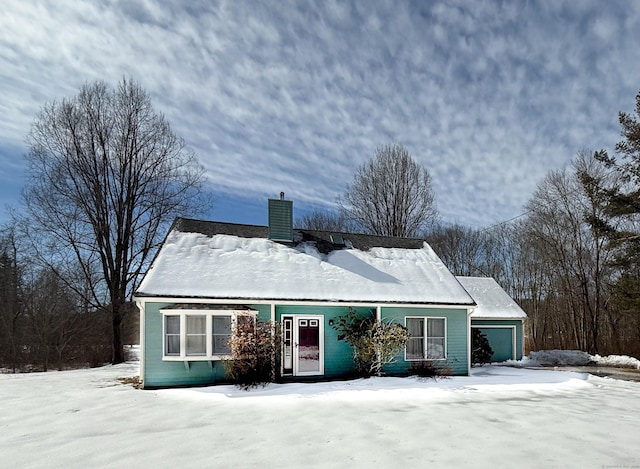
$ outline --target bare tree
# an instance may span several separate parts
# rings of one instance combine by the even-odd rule
[[[570,345],[591,352],[598,352],[603,343],[601,331],[605,323],[608,292],[607,280],[610,276],[609,262],[613,255],[607,247],[607,240],[603,233],[589,224],[588,219],[601,216],[604,212],[605,201],[586,187],[580,175],[587,173],[595,177],[604,177],[603,166],[584,153],[580,153],[574,163],[574,171],[552,171],[539,186],[526,207],[530,213],[526,222],[527,232],[525,236],[537,251],[537,255],[549,265],[547,273],[551,278],[549,297],[559,309],[554,316],[564,319],[561,324],[555,324],[555,330],[565,337]]]
[[[93,329],[88,322],[83,320],[87,314],[82,314],[77,300],[77,295],[52,271],[46,268],[39,272],[35,272],[35,277],[31,283],[25,281],[25,313],[28,317],[30,328],[29,340],[32,348],[31,362],[39,361],[44,371],[48,371],[53,352],[56,356],[59,370],[63,370],[64,360],[64,353],[71,344],[81,342],[81,335],[85,335]]]
[[[349,232],[358,229],[348,220],[347,220],[343,213],[336,213],[329,211],[315,210],[303,216],[296,221],[297,226],[302,229],[339,232]]]
[[[123,79],[114,90],[101,81],[83,86],[75,97],[45,105],[34,121],[28,140],[30,150],[27,156],[28,182],[22,194],[27,209],[28,232],[39,258],[81,294],[96,308],[107,307],[111,310],[113,337],[113,364],[124,360],[121,327],[127,303],[170,218],[200,209],[200,188],[204,173],[195,156],[173,132],[164,117],[153,109],[149,96],[137,83]],[[79,287],[72,276],[79,271],[82,280]]]
[[[484,241],[482,234],[477,230],[457,224],[445,226],[441,225],[433,229],[426,237],[428,242],[449,269],[456,275],[470,276],[479,275],[486,275],[483,271],[481,263],[482,253]]]
[[[0,363],[7,363],[15,373],[20,365],[21,352],[20,348],[23,329],[20,324],[24,311],[21,299],[21,281],[18,263],[18,252],[15,235],[13,229],[8,229],[0,239]]]
[[[342,199],[338,201],[341,211],[363,231],[385,236],[413,237],[422,235],[430,224],[436,222],[437,212],[434,193],[431,186],[431,179],[428,170],[415,162],[405,148],[397,143],[378,147],[373,158],[367,163],[358,169],[352,183],[348,185]]]

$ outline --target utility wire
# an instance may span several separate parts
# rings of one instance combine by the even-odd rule
[[[479,230],[479,232],[482,232],[490,230],[499,226],[501,226],[509,223],[517,219],[532,213],[533,210],[529,210],[525,212],[506,220],[494,224]]]

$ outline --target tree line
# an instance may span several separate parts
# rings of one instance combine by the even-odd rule
[[[13,370],[82,364],[119,363],[126,358],[123,344],[135,341],[137,310],[130,299],[174,216],[198,216],[212,203],[202,188],[205,173],[195,154],[176,136],[163,116],[152,108],[149,95],[136,83],[124,78],[114,90],[102,82],[86,84],[75,97],[46,104],[36,117],[28,137],[27,182],[23,190],[23,204],[0,234],[0,366]],[[623,139],[616,147],[617,159],[604,151],[578,153],[570,169],[550,172],[537,188],[525,208],[525,215],[511,222],[484,229],[440,223],[429,170],[416,162],[402,144],[393,143],[379,146],[370,160],[359,168],[336,203],[337,211],[315,211],[296,221],[303,228],[425,238],[455,275],[494,277],[528,313],[529,349],[574,348],[596,353],[624,353],[640,357],[640,122],[640,92],[634,114],[619,113]]]
[[[112,342],[110,326],[110,315],[108,309],[93,308],[51,269],[40,265],[28,256],[15,231],[6,228],[0,235],[0,335],[0,365],[14,372],[28,370],[46,371],[53,368],[62,369],[68,367],[97,366],[112,360]],[[132,313],[123,324],[123,338],[129,343],[137,343],[137,317]]]

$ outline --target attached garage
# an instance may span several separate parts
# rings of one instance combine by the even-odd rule
[[[479,329],[486,336],[493,351],[491,362],[500,362],[512,359],[518,360],[522,358],[524,350],[524,322],[526,318],[526,314],[520,307],[493,278],[475,277],[458,277],[459,281],[478,305],[471,315],[471,327]]]
[[[501,362],[513,359],[517,360],[522,358],[522,346],[518,347],[518,334],[516,325],[497,325],[491,321],[476,320],[472,319],[471,327],[479,329],[481,333],[485,335],[493,351],[491,362]]]

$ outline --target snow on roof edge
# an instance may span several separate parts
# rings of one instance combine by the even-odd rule
[[[483,320],[481,319],[492,320],[500,319],[519,320],[527,319],[527,314],[511,296],[491,277],[478,277],[456,276],[456,278],[477,304],[477,308],[471,314],[472,319]]]

